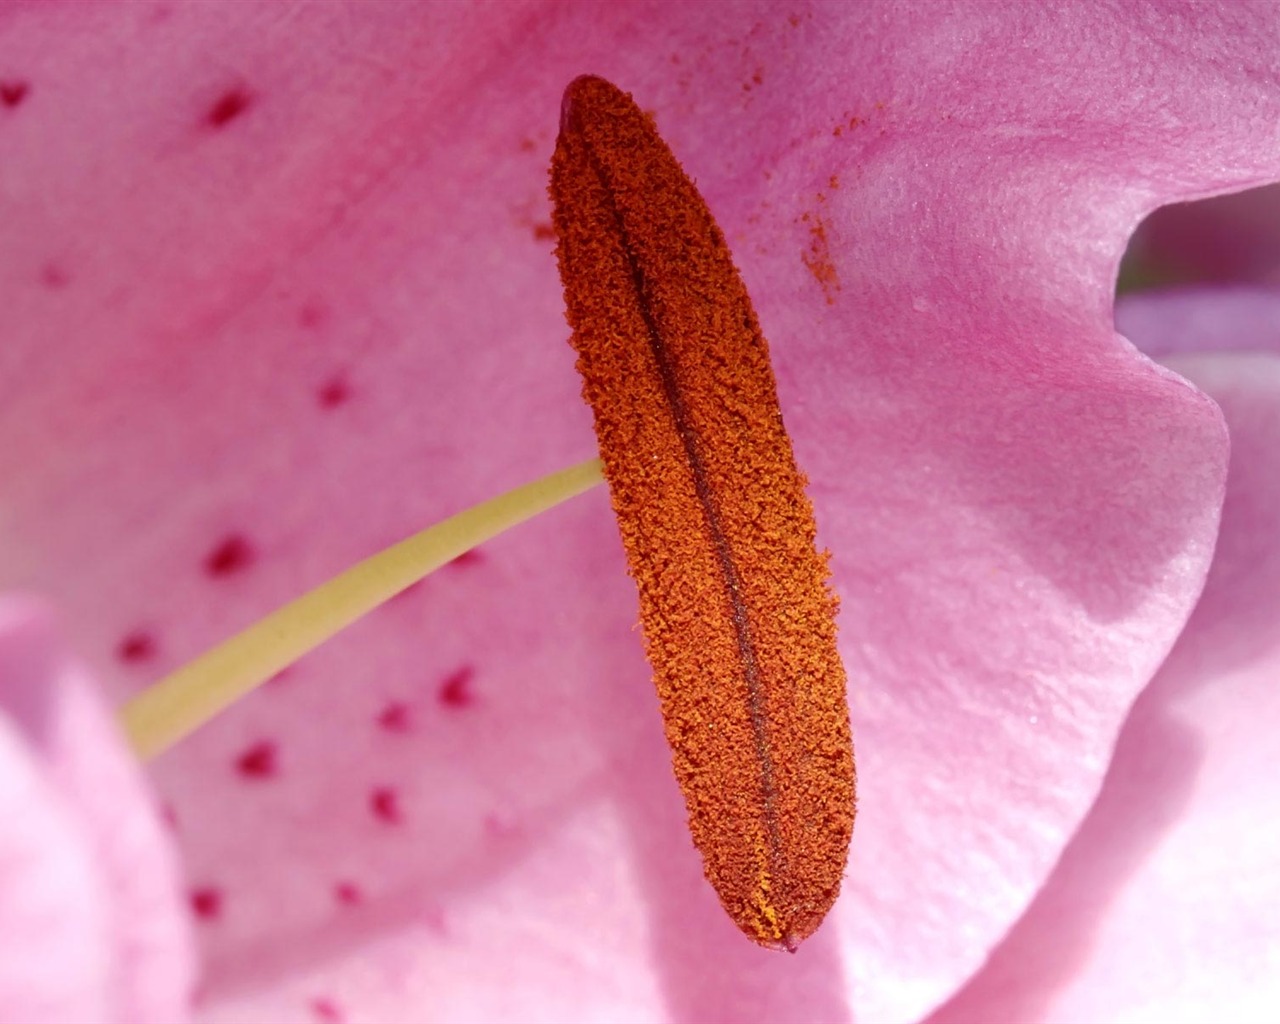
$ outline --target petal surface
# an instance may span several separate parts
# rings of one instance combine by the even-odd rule
[[[594,493],[496,542],[359,624],[155,765],[153,778],[172,808],[202,936],[207,1020],[388,1019],[425,1007],[441,1019],[912,1019],[973,971],[1037,889],[1096,794],[1122,717],[1171,644],[1204,580],[1221,498],[1226,438],[1212,402],[1133,352],[1110,327],[1113,272],[1133,223],[1156,203],[1280,175],[1274,20],[1249,7],[1041,11],[1021,5],[417,5],[239,4],[233,18],[209,5],[6,8],[0,34],[15,62],[2,114],[6,326],[0,365],[0,475],[8,484],[0,531],[5,579],[56,598],[82,649],[120,697],[359,557],[468,503],[591,453],[593,440],[575,379],[547,230],[545,174],[563,84],[591,70],[633,91],[703,188],[733,247],[773,350],[782,403],[836,569],[863,797],[845,893],[831,920],[794,960],[744,946],[698,874],[634,625],[635,604],[603,493]]]
[[[1238,347],[1271,352],[1176,355],[1169,364],[1219,401],[1232,434],[1232,455],[1221,534],[1204,594],[1167,662],[1136,703],[1122,731],[1102,792],[1041,893],[976,978],[930,1019],[930,1024],[998,1020],[1076,1021],[1101,1019],[1127,1021],[1270,1020],[1280,994],[1275,967],[1280,951],[1280,931],[1270,910],[1280,897],[1274,866],[1280,854],[1280,832],[1272,812],[1280,764],[1273,735],[1280,718],[1280,647],[1273,627],[1280,607],[1280,500],[1276,455],[1280,433],[1280,348],[1280,330],[1256,331],[1259,296],[1241,313],[1236,293],[1226,292],[1219,303],[1208,290],[1168,298],[1164,331],[1130,335],[1145,348],[1182,347],[1197,333],[1212,346],[1234,331]],[[1140,300],[1145,328],[1154,326],[1161,302],[1154,296]],[[1139,322],[1122,308],[1118,322]],[[1274,323],[1280,300],[1270,297]]]
[[[143,1024],[175,1024],[187,1018],[193,971],[193,950],[169,842],[143,779],[85,671],[61,647],[47,613],[29,599],[0,595],[0,772],[6,825],[0,840],[0,935],[0,1003],[6,1019],[40,1022],[116,1021]]]

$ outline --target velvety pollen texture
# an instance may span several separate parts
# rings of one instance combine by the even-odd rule
[[[153,847],[181,865],[181,923],[195,935],[199,1024],[377,1022],[916,1023],[963,988],[1006,941],[1032,954],[1036,1006],[1071,988],[1061,1020],[1224,1019],[1223,1000],[1275,1005],[1274,790],[1267,673],[1221,688],[1214,632],[1186,658],[1215,717],[1198,758],[1165,729],[1140,748],[1120,812],[1088,825],[1112,783],[1128,720],[1189,621],[1213,559],[1227,474],[1228,429],[1214,400],[1116,334],[1115,270],[1134,226],[1153,207],[1280,179],[1280,20],[1269,3],[1041,3],[960,0],[382,3],[249,0],[136,3],[0,3],[0,588],[41,594],[113,707],[202,650],[374,551],[464,507],[590,456],[597,446],[566,328],[545,177],[565,85],[588,71],[625,86],[652,115],[719,222],[768,340],[780,405],[830,562],[858,761],[858,823],[839,900],[794,957],[746,941],[706,881],[658,717],[618,527],[603,486],[503,536],[387,604],[146,767],[165,814]],[[59,791],[10,712],[0,752],[30,860],[102,875],[75,808],[21,816]],[[35,939],[72,951],[86,990],[123,935],[60,901],[61,914],[7,930],[14,981]],[[1274,644],[1276,617],[1246,589],[1222,588],[1215,620],[1241,632],[1232,659]],[[1238,564],[1264,568],[1280,545],[1267,515],[1247,515]],[[1080,874],[1035,928],[1019,929],[1071,850]],[[138,802],[113,789],[87,802],[110,823]],[[157,959],[167,993],[184,991],[182,957]],[[982,997],[961,1020],[1017,1019]],[[163,877],[135,854],[133,879]]]
[[[854,773],[844,671],[837,649],[827,559],[816,551],[813,513],[783,425],[765,340],[721,232],[692,182],[632,98],[601,78],[583,76],[566,90],[550,188],[569,323],[632,575],[639,588],[642,625],[676,769],[707,875],[730,915],[756,942],[793,949],[819,925],[838,892],[854,823]]]

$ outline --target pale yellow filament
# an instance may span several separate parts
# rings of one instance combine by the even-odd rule
[[[400,542],[359,563],[279,609],[165,677],[125,705],[120,712],[121,723],[136,752],[143,758],[155,757],[272,676],[390,598],[469,549],[593,487],[603,480],[600,461],[593,459],[542,478],[466,510]]]

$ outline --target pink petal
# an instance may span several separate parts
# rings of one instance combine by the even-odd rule
[[[133,760],[101,705],[85,672],[63,652],[45,615],[29,601],[0,597],[0,704],[10,717],[0,718],[0,815],[7,824],[0,834],[0,1011],[5,1020],[36,1022],[111,1021],[168,1024],[186,1019],[191,977],[191,951],[169,846]]]
[[[1280,827],[1273,813],[1280,758],[1274,738],[1280,715],[1280,644],[1275,629],[1280,601],[1280,358],[1260,355],[1183,355],[1171,364],[1221,403],[1233,437],[1230,476],[1220,539],[1203,597],[1173,652],[1128,718],[1099,799],[1039,896],[978,976],[932,1019],[931,1024],[999,1020],[1263,1021],[1272,1019],[1280,990],[1275,964],[1280,932],[1273,910],[1280,898]],[[1239,335],[1241,343],[1280,347],[1280,331],[1266,336]],[[1201,294],[1199,321],[1209,320],[1213,302]],[[1233,321],[1228,311],[1220,320],[1225,331]],[[1175,315],[1186,302],[1168,303]]]
[[[1156,210],[1137,230],[1132,244],[1141,264],[1160,277],[1220,283],[1280,282],[1280,186],[1270,186],[1212,198],[1198,202],[1176,204]]]
[[[0,291],[12,311],[6,355],[27,386],[0,404],[0,475],[8,489],[0,558],[14,580],[54,596],[115,693],[124,694],[358,557],[447,512],[592,452],[546,235],[545,173],[562,85],[585,69],[611,76],[649,106],[724,223],[773,346],[783,404],[836,563],[863,789],[848,888],[832,922],[793,961],[745,946],[698,875],[633,624],[636,605],[601,492],[511,534],[363,622],[156,765],[154,779],[174,808],[204,945],[208,1020],[397,1018],[429,1005],[445,1019],[910,1018],[933,1005],[976,968],[1040,884],[1095,795],[1126,708],[1164,655],[1200,588],[1216,526],[1226,443],[1213,405],[1118,342],[1110,327],[1110,282],[1128,231],[1151,203],[1278,175],[1273,21],[1264,9],[816,5],[782,13],[774,5],[485,7],[237,3],[234,18],[205,5],[22,8],[0,24],[27,91],[4,115],[9,236]]]
[[[1185,353],[1264,351],[1280,351],[1280,310],[1274,289],[1246,286],[1203,286],[1130,295],[1116,307],[1116,328],[1147,353],[1159,357]]]

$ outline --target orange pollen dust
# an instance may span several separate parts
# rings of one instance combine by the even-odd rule
[[[687,804],[690,829],[708,877],[730,916],[749,937],[766,946],[793,949],[818,926],[838,894],[851,836],[855,807],[855,777],[843,667],[837,650],[827,557],[816,550],[813,512],[782,421],[767,345],[720,228],[648,116],[622,91],[598,77],[583,76],[570,84],[565,94],[550,186],[567,315],[629,566],[639,590],[641,620],[676,774]]]

